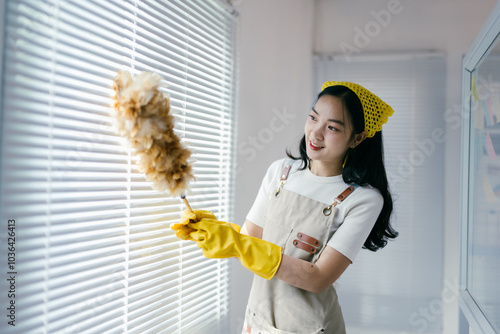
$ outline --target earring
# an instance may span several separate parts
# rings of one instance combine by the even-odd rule
[[[350,150],[348,150],[345,156],[344,161],[342,167],[343,168],[345,168],[346,163],[348,159],[349,153],[350,155]]]

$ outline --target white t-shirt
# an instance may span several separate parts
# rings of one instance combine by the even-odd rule
[[[254,203],[246,218],[251,222],[264,228],[266,210],[270,198],[275,192],[279,186],[281,173],[284,167],[291,162],[293,164],[286,182],[283,188],[325,204],[325,206],[332,204],[335,198],[350,186],[344,182],[341,175],[329,177],[321,177],[314,174],[308,169],[300,170],[301,160],[294,161],[289,159],[281,159],[271,164],[264,178]],[[377,188],[367,187],[358,187],[340,204],[336,206],[339,211],[334,218],[327,245],[337,250],[353,262],[372,229],[382,209],[383,203],[383,198]],[[317,214],[322,215],[321,210]]]

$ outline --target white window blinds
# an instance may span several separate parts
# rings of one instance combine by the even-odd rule
[[[347,62],[343,56],[316,56],[315,61],[315,90],[319,89],[324,81],[334,80],[356,82],[370,90],[392,106],[395,112],[383,129],[385,164],[394,201],[392,224],[401,235],[383,249],[375,253],[363,249],[355,263],[347,269],[339,281],[339,298],[347,324],[352,332],[369,333],[441,333],[441,316],[446,298],[441,295],[443,284],[443,226],[444,176],[445,108],[445,59],[439,54],[387,55],[369,55],[353,57]],[[446,282],[452,286],[456,282]]]
[[[236,15],[224,1],[70,0],[10,0],[5,3],[2,92],[1,219],[2,255],[6,252],[8,237],[7,221],[15,221],[15,259],[13,268],[8,268],[8,255],[2,257],[1,276],[2,333],[221,333],[227,330],[229,265],[226,260],[206,260],[194,243],[179,241],[168,225],[177,221],[184,207],[179,199],[154,191],[136,167],[136,158],[125,140],[115,134],[112,117],[112,80],[119,70],[156,72],[163,77],[176,120],[176,132],[193,152],[195,180],[188,195],[192,208],[212,210],[220,220],[231,220],[232,172],[235,94],[235,36],[237,25]],[[15,327],[7,323],[5,306],[15,302]],[[15,296],[8,296],[7,271],[15,277]]]

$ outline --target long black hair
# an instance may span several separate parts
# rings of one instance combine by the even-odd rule
[[[390,217],[393,210],[393,200],[389,188],[388,181],[383,160],[383,150],[382,131],[376,133],[373,137],[367,138],[354,148],[349,149],[342,176],[345,183],[355,183],[361,186],[369,185],[379,190],[384,200],[383,207],[372,230],[364,244],[364,248],[375,251],[386,246],[388,239],[393,239],[398,236],[398,232],[394,230],[390,223]],[[350,117],[353,129],[351,136],[351,141],[355,135],[364,131],[365,127],[363,108],[361,102],[356,94],[348,87],[336,85],[338,86],[329,86],[319,93],[313,105],[324,95],[334,96],[340,99],[344,109]],[[300,141],[299,147],[300,157],[295,157],[287,150],[287,155],[291,158],[297,160],[302,160],[301,169],[309,168],[309,156],[307,156],[305,134]]]

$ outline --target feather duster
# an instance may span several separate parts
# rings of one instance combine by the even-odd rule
[[[140,158],[139,169],[145,174],[147,179],[153,182],[153,188],[161,192],[167,191],[174,196],[184,193],[189,183],[193,179],[192,168],[188,161],[192,152],[183,146],[174,131],[174,119],[170,112],[170,101],[169,96],[162,93],[159,89],[162,78],[156,73],[142,72],[134,78],[126,71],[119,71],[114,80],[114,105],[116,124],[119,134],[127,138]]]

